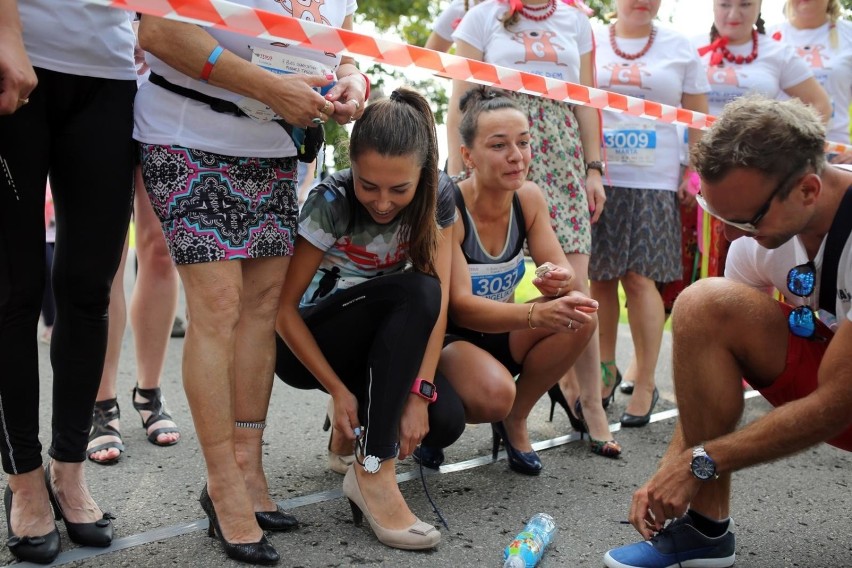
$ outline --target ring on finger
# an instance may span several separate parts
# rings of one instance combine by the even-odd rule
[[[361,105],[360,104],[355,98],[348,100],[347,103],[354,103],[356,112],[360,109]]]
[[[330,101],[326,100],[324,105],[320,112],[328,115],[332,114],[333,109],[333,105]]]
[[[26,98],[19,98],[19,105],[22,106],[23,106],[29,103],[29,97],[24,97]]]
[[[574,320],[569,318],[568,325],[568,329],[573,329]]]

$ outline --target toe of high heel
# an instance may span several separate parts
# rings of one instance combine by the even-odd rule
[[[292,515],[288,513],[279,506],[276,511],[271,511],[255,512],[255,517],[261,529],[271,531],[280,531],[278,532],[288,531],[298,527],[299,523],[297,519]]]

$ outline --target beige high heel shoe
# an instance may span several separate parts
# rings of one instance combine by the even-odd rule
[[[345,475],[349,466],[355,462],[355,454],[343,455],[333,452],[331,448],[333,432],[332,426],[333,412],[333,399],[329,398],[325,420],[323,427],[323,431],[329,431],[328,454],[328,468],[332,471],[341,475]]]
[[[440,542],[441,534],[435,527],[418,519],[415,523],[405,529],[393,530],[383,528],[375,521],[364,500],[354,469],[357,465],[348,468],[344,478],[342,490],[344,494],[348,499],[352,512],[355,526],[360,526],[365,516],[378,540],[389,547],[408,550],[420,550],[434,548]]]

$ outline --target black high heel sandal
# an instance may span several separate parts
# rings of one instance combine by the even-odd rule
[[[212,538],[218,538],[227,556],[232,559],[250,564],[263,565],[273,565],[278,563],[280,559],[279,554],[264,534],[259,541],[252,543],[231,543],[225,540],[218,522],[216,511],[207,491],[206,483],[199,498],[200,505],[209,519],[208,536]]]
[[[529,452],[521,452],[515,449],[510,443],[504,426],[502,422],[492,423],[493,438],[492,441],[492,458],[496,460],[499,452],[500,442],[502,440],[507,454],[508,462],[510,469],[519,473],[527,475],[539,475],[543,467],[542,463],[538,455],[534,450]]]
[[[118,462],[125,449],[120,431],[109,424],[112,420],[120,419],[120,409],[116,398],[100,401],[96,401],[94,405],[92,423],[88,439],[89,445],[98,438],[105,436],[115,436],[119,441],[110,441],[94,446],[87,447],[86,451],[88,460],[101,465],[111,465]],[[119,453],[115,458],[103,460],[92,459],[92,455],[98,452],[113,448],[119,449]]]
[[[14,557],[21,561],[43,564],[50,564],[55,560],[60,551],[60,537],[58,529],[54,524],[54,530],[43,536],[18,536],[13,533],[10,519],[11,515],[13,495],[11,488],[7,485],[4,494],[4,503],[6,515],[8,534],[7,546]]]
[[[606,410],[613,400],[614,400],[615,394],[619,386],[623,379],[621,374],[616,365],[616,360],[611,361],[601,362],[601,374],[604,385],[608,387],[612,384],[612,389],[609,395],[602,399],[602,406]],[[615,375],[609,370],[609,366],[614,366],[616,370]],[[614,379],[614,383],[610,382]]]
[[[50,472],[50,462],[45,468],[45,478],[48,495],[54,511],[55,520],[62,520],[65,524],[68,535],[71,541],[82,546],[106,547],[112,543],[114,533],[112,521],[115,517],[109,512],[103,513],[102,519],[89,523],[73,523],[67,520],[52,487]]]
[[[567,415],[573,429],[581,434],[581,439],[587,431],[586,425],[571,412],[570,407],[558,383],[547,391],[551,401],[550,420],[552,423],[555,407],[557,404],[563,408]]]
[[[174,421],[165,406],[165,401],[160,388],[148,389],[143,389],[135,386],[132,393],[133,399],[133,406],[139,413],[141,419],[143,410],[150,413],[147,420],[142,419],[142,426],[146,431],[148,441],[155,445],[163,447],[177,444],[179,440],[163,443],[159,442],[158,436],[162,434],[173,433],[181,434],[179,428],[175,426],[158,428],[148,434],[148,428],[152,425],[160,421]],[[148,400],[145,402],[137,402],[136,397],[138,395]]]

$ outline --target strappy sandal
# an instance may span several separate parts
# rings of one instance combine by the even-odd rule
[[[94,407],[92,424],[88,439],[90,445],[96,439],[103,436],[115,436],[119,441],[111,441],[103,443],[93,447],[89,446],[86,451],[88,459],[93,462],[102,465],[111,465],[117,463],[125,449],[123,443],[120,431],[109,424],[111,421],[120,419],[120,410],[116,398],[100,401],[96,401]],[[113,448],[119,449],[119,454],[115,458],[102,460],[95,459],[91,456],[98,452]]]
[[[139,412],[142,419],[142,426],[147,432],[149,427],[157,422],[166,420],[173,421],[172,418],[165,408],[165,402],[160,388],[147,389],[143,389],[136,386],[133,390],[133,406]],[[180,440],[162,443],[158,441],[158,436],[162,434],[171,433],[181,433],[178,427],[174,426],[172,427],[164,427],[158,428],[147,434],[147,438],[150,443],[159,446],[170,446],[175,444]],[[142,397],[146,398],[147,402],[137,402],[136,397],[137,393]],[[146,421],[142,415],[142,411],[151,413]]]

